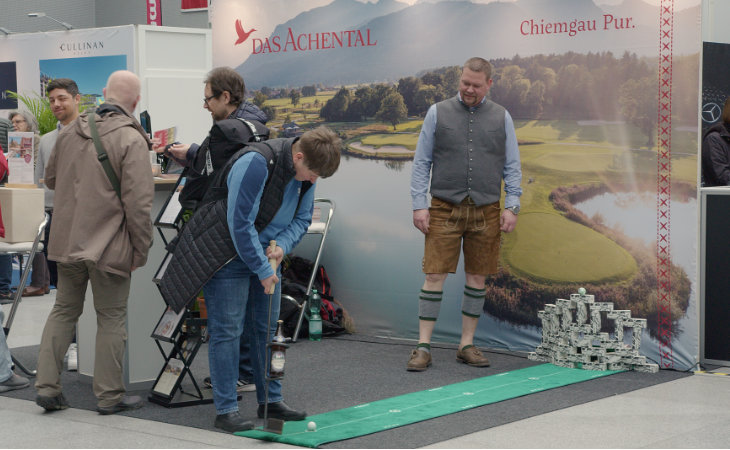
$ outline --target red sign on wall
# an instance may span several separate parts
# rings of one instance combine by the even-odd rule
[[[181,9],[183,10],[200,9],[204,9],[208,8],[208,0],[181,0]]]
[[[147,0],[147,25],[155,25],[162,26],[161,1],[161,0]]]

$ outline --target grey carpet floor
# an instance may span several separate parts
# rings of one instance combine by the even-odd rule
[[[526,359],[525,355],[503,352],[485,352],[492,364],[487,368],[473,368],[455,361],[456,346],[438,345],[433,348],[433,365],[428,371],[420,373],[406,372],[405,366],[413,344],[354,335],[349,335],[313,342],[306,340],[293,344],[287,353],[286,376],[283,383],[284,400],[293,407],[317,414],[395,396],[540,364]],[[545,413],[669,381],[691,375],[683,372],[663,370],[656,374],[627,372],[517,398],[406,426],[348,440],[325,444],[322,448],[415,448]],[[218,431],[213,426],[215,411],[213,404],[168,408],[152,403],[146,403],[144,408],[122,414],[132,417]],[[81,377],[75,372],[63,372],[62,379],[64,394],[73,408],[94,410],[96,403],[88,377]],[[262,426],[262,421],[256,418],[256,393],[243,393],[239,405],[242,415]],[[192,372],[200,384],[208,374],[207,345],[203,345],[192,365]],[[13,355],[28,366],[35,367],[38,346],[13,349]],[[1,394],[16,398],[31,400],[35,399],[35,390],[30,388]],[[137,391],[131,393],[147,397],[148,391]],[[160,356],[160,368],[164,362]]]

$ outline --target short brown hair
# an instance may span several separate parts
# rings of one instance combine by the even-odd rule
[[[334,174],[339,167],[342,142],[340,138],[332,130],[325,126],[320,126],[312,130],[305,132],[298,141],[299,147],[304,156],[306,166],[322,178],[326,178]]]
[[[486,60],[482,58],[478,57],[472,57],[465,62],[463,68],[467,68],[472,71],[477,72],[483,72],[486,76],[486,80],[488,81],[491,79],[492,67],[490,63]]]
[[[231,98],[231,104],[238,106],[243,102],[245,93],[245,84],[242,76],[230,67],[219,67],[213,69],[208,75],[204,83],[209,84],[212,94],[216,97],[220,96],[224,91],[228,91]]]
[[[55,89],[61,89],[66,90],[73,98],[80,93],[78,86],[75,81],[67,78],[59,78],[51,80],[47,86],[46,90],[46,94],[48,94]]]

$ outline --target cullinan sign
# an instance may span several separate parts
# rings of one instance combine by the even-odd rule
[[[63,53],[71,53],[76,56],[83,55],[87,55],[92,53],[92,51],[104,49],[104,41],[78,41],[76,42],[62,42],[59,46],[59,50]]]

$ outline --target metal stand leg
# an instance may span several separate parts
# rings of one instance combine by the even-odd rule
[[[30,370],[28,369],[21,363],[11,354],[11,358],[13,362],[13,364],[19,368],[24,373],[29,376],[34,376],[38,373],[37,372],[36,370]]]

